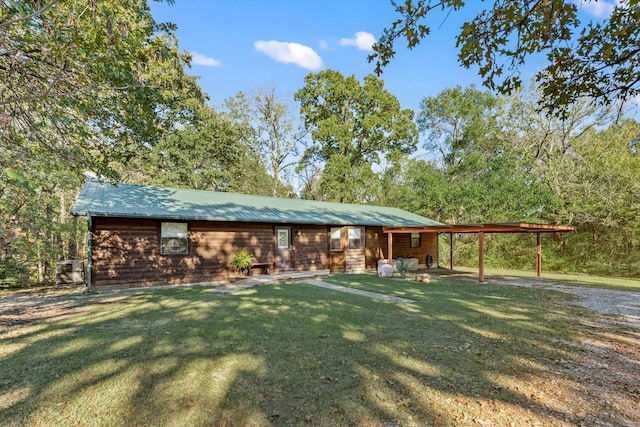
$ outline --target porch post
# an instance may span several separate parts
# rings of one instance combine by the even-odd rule
[[[392,250],[393,232],[391,231],[389,231],[388,236],[388,264],[391,265],[392,265]]]
[[[541,264],[542,260],[541,245],[541,234],[539,231],[537,234],[537,243],[536,264],[536,273],[537,277],[541,277]]]
[[[453,241],[453,233],[451,232],[449,233],[450,241],[450,270],[453,270],[454,262],[454,254],[453,250],[454,246]]]
[[[484,279],[484,248],[483,250],[484,242],[484,234],[481,230],[478,234],[479,240],[479,282],[483,283]]]

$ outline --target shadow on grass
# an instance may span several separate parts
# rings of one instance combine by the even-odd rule
[[[577,329],[575,314],[559,293],[521,288],[439,283],[425,285],[366,276],[339,276],[331,279],[334,283],[414,299],[416,304],[399,305],[301,284],[284,284],[250,289],[234,295],[218,296],[203,288],[163,290],[116,300],[100,300],[44,323],[13,329],[0,335],[0,423],[12,425],[41,424],[162,425],[432,425],[457,425],[479,420],[499,426],[523,412],[543,423],[571,420],[573,408],[541,402],[540,393],[547,393],[550,385],[536,383],[557,376],[556,366],[577,363],[573,339]]]

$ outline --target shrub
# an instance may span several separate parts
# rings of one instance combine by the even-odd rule
[[[411,262],[409,258],[405,257],[398,257],[396,260],[395,264],[395,268],[398,273],[400,273],[401,277],[404,278],[406,277],[406,273],[409,271],[411,266]]]
[[[253,255],[250,251],[246,249],[242,249],[234,255],[230,264],[232,266],[244,273],[247,273],[249,269],[253,263],[255,259]]]

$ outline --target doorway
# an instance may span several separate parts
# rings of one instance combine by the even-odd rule
[[[275,266],[277,270],[287,271],[292,268],[292,243],[291,239],[292,231],[292,227],[275,227],[276,243],[276,261]]]

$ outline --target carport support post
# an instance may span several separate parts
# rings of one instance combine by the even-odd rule
[[[453,270],[454,262],[454,249],[453,236],[453,232],[449,233],[450,241],[450,270]]]
[[[478,234],[479,243],[479,282],[483,283],[484,279],[484,234],[481,230]]]
[[[541,233],[539,232],[535,234],[537,234],[537,243],[536,264],[536,273],[537,277],[541,277],[541,264],[542,260],[541,243]]]

